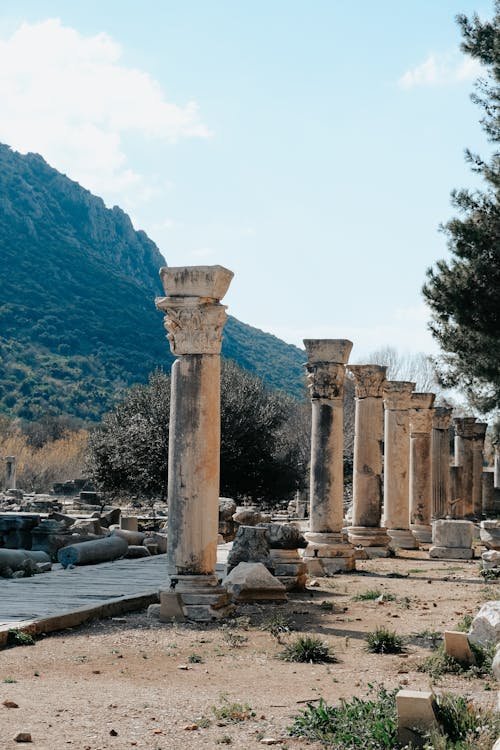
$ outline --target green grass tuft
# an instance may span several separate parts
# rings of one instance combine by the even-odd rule
[[[388,654],[397,654],[403,652],[403,643],[401,637],[394,632],[382,627],[372,632],[367,634],[367,650],[373,653]]]
[[[333,663],[337,661],[329,646],[318,637],[314,636],[299,636],[290,643],[286,645],[285,649],[281,652],[280,657],[283,661],[309,663]]]

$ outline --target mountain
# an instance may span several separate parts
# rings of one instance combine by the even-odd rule
[[[163,294],[157,269],[166,264],[159,250],[143,231],[136,231],[126,213],[116,206],[109,210],[100,199],[47,164],[38,154],[21,155],[0,143],[0,412],[32,421],[45,413],[70,414],[85,419],[97,420],[126,386],[147,381],[148,374],[158,367],[169,369],[173,359],[166,340],[162,314],[155,310],[154,297]],[[283,389],[297,396],[304,394],[303,351],[230,316],[224,333],[223,355],[236,361],[240,366],[261,376],[270,387]]]

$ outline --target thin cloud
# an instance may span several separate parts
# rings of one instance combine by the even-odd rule
[[[174,143],[182,138],[207,138],[212,134],[200,119],[197,105],[194,101],[179,105],[168,101],[159,83],[146,72],[125,65],[121,46],[105,32],[86,37],[74,29],[63,25],[59,19],[50,19],[34,24],[23,23],[9,38],[0,39],[0,140],[23,153],[33,151],[41,153],[52,165],[108,199],[118,200],[133,188],[137,201],[147,202],[157,187],[147,184],[145,178],[130,167],[122,137]]]
[[[398,81],[400,88],[409,89],[421,86],[431,86],[448,85],[471,80],[479,76],[481,72],[481,66],[478,61],[470,58],[465,58],[457,53],[449,54],[442,54],[430,53],[424,62],[412,69],[405,72]]]

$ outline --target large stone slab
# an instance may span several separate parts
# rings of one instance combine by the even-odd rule
[[[468,636],[470,642],[485,647],[500,643],[500,600],[486,602],[481,608],[472,623]]]
[[[460,548],[471,548],[473,544],[473,522],[462,520],[450,520],[440,519],[433,522],[433,533],[432,537],[433,545],[437,547]]]
[[[270,573],[263,563],[256,563],[240,562],[226,577],[222,583],[234,601],[238,602],[259,601],[286,601],[286,590],[284,585]]]
[[[439,728],[433,708],[434,696],[431,691],[399,690],[396,698],[398,721],[398,739],[401,744],[407,744],[412,743],[412,747],[423,747],[426,742],[425,738],[431,731]]]

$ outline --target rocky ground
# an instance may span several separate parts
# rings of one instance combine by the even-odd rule
[[[0,748],[21,747],[14,739],[19,732],[31,733],[32,747],[41,750],[77,749],[90,750],[137,748],[144,750],[180,750],[186,748],[214,748],[225,745],[246,750],[266,746],[261,740],[274,739],[276,748],[290,749],[316,746],[286,735],[293,717],[311,701],[317,701],[321,695],[329,704],[354,695],[366,696],[370,685],[401,686],[444,689],[468,693],[481,703],[495,705],[497,685],[492,678],[469,678],[446,675],[433,682],[428,674],[417,671],[419,664],[430,654],[442,630],[452,628],[467,614],[475,614],[482,602],[498,597],[498,583],[487,584],[478,576],[479,562],[445,562],[425,559],[425,552],[411,552],[404,558],[358,562],[358,572],[310,582],[307,592],[290,596],[289,602],[282,605],[247,605],[239,610],[235,620],[223,626],[165,625],[148,619],[145,612],[102,621],[39,639],[34,646],[5,649],[0,654]],[[331,664],[294,664],[278,659],[285,645],[300,633],[320,635],[333,650],[338,660]],[[405,651],[400,655],[379,655],[366,652],[366,634],[383,625],[404,637]],[[286,618],[294,629],[279,639],[263,628]],[[371,589],[385,595],[381,601],[354,599]],[[235,712],[234,722],[226,715]]]

